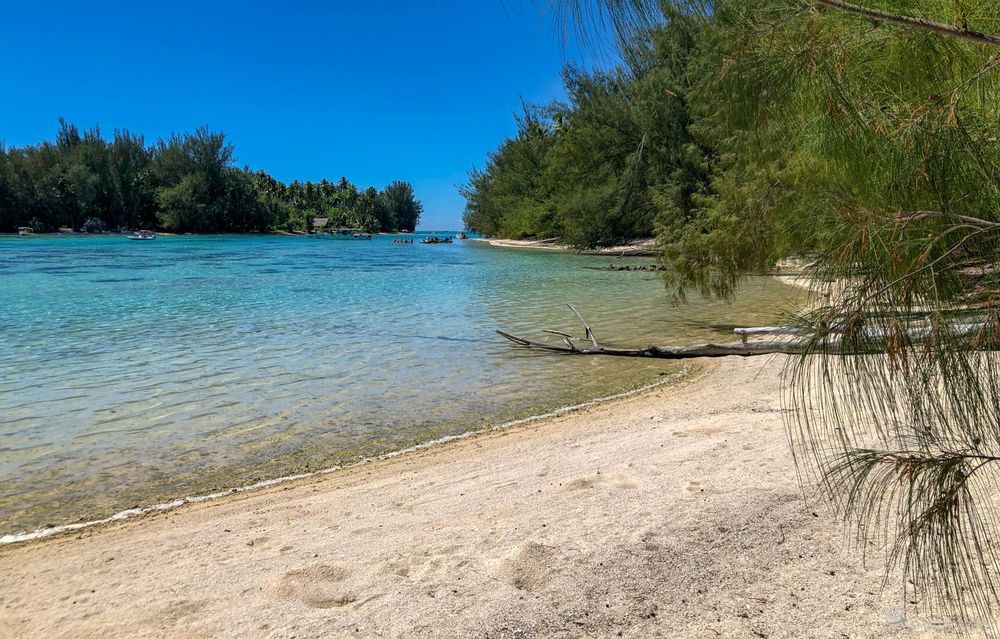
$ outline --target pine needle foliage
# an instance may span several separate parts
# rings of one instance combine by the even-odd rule
[[[463,219],[468,228],[482,234],[514,238],[551,237],[579,247],[608,246],[654,235],[662,201],[685,209],[706,173],[689,131],[690,115],[685,95],[689,87],[687,72],[690,54],[694,50],[698,23],[681,17],[667,24],[652,28],[639,37],[621,41],[627,61],[609,70],[586,72],[569,65],[562,76],[568,99],[544,105],[525,105],[517,119],[518,131],[488,156],[484,168],[471,170],[468,181],[460,190],[467,201]]]
[[[836,506],[865,552],[882,548],[889,578],[902,578],[908,600],[916,600],[933,614],[948,614],[963,628],[996,633],[998,477],[1000,450],[1000,41],[1000,4],[992,0],[866,0],[855,5],[834,0],[727,0],[667,6],[667,19],[678,13],[703,22],[696,53],[689,66],[692,131],[710,175],[685,208],[661,197],[660,239],[665,261],[673,267],[669,284],[728,297],[743,277],[793,255],[805,260],[811,281],[823,288],[816,305],[796,318],[810,337],[810,350],[788,366],[789,436],[803,478],[815,483]],[[573,3],[575,15],[612,15],[612,25],[641,34],[654,4],[637,0]]]

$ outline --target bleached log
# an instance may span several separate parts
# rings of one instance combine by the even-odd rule
[[[582,355],[593,355],[658,358],[663,359],[679,359],[704,357],[751,356],[781,353],[803,353],[807,346],[806,340],[771,340],[744,344],[740,342],[724,343],[708,343],[684,346],[648,346],[641,348],[618,348],[598,346],[594,347],[579,347],[564,337],[564,344],[557,344],[531,341],[497,329],[498,334],[518,346],[552,352],[568,353]]]
[[[740,342],[708,343],[680,346],[649,346],[638,348],[624,348],[606,347],[600,344],[587,321],[572,305],[568,306],[584,327],[584,338],[576,338],[562,331],[545,330],[561,337],[561,344],[534,341],[499,330],[498,334],[519,347],[566,354],[674,359],[781,354],[802,354],[808,352],[849,353],[840,349],[843,335],[835,334],[820,338],[801,327],[751,327],[734,329],[734,333],[742,338]],[[938,333],[928,324],[908,329],[905,334],[912,344],[938,337],[962,337],[981,331],[987,324],[980,322],[953,324]],[[850,353],[857,354],[884,352],[884,343],[890,332],[883,328],[865,327],[857,334],[861,339],[850,342]],[[747,337],[758,335],[802,335],[794,339],[773,339],[750,342]],[[578,346],[574,340],[587,340],[591,346]]]
[[[761,335],[806,334],[805,330],[795,327],[765,326],[767,327],[757,327],[735,328],[733,332],[740,337],[743,344],[748,344],[748,337]]]

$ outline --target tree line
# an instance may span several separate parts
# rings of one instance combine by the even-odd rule
[[[18,148],[0,147],[0,232],[10,232],[23,225],[42,232],[65,228],[79,229],[97,220],[107,229],[159,229],[172,232],[216,233],[229,232],[310,231],[315,218],[327,218],[329,227],[359,228],[369,232],[414,230],[423,210],[409,182],[394,181],[381,190],[370,187],[362,190],[347,180],[283,183],[265,172],[236,167],[233,145],[227,142],[224,134],[203,128],[146,144],[142,135],[117,130],[109,141],[95,128],[81,132],[76,126],[61,120],[55,140]]]
[[[517,133],[488,155],[484,168],[472,170],[461,192],[467,201],[463,218],[467,228],[484,235],[518,239],[528,237],[556,238],[581,248],[606,245],[653,236],[659,224],[678,207],[688,210],[694,206],[694,196],[708,179],[704,143],[693,133],[689,74],[697,56],[702,24],[680,16],[666,24],[656,25],[630,41],[624,51],[625,63],[613,69],[587,72],[570,65],[562,73],[568,100],[542,105],[526,104],[516,117]]]

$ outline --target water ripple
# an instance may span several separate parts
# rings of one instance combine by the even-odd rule
[[[494,336],[495,327],[542,336],[538,329],[579,330],[564,304],[574,303],[610,343],[674,343],[718,337],[733,324],[770,323],[790,289],[762,281],[733,306],[695,299],[688,308],[669,305],[658,279],[592,269],[610,258],[486,249],[466,244],[401,249],[385,236],[366,242],[274,237],[162,237],[154,243],[130,243],[119,237],[0,239],[0,442],[0,535],[209,490],[214,490],[371,455],[607,394],[677,369],[663,362],[540,357],[514,351]]]

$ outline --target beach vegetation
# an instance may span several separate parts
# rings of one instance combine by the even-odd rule
[[[686,289],[728,298],[748,274],[768,271],[784,258],[797,258],[819,294],[814,305],[793,319],[808,344],[787,368],[790,442],[807,488],[815,486],[833,504],[863,550],[883,550],[888,574],[899,574],[907,601],[956,618],[962,627],[992,629],[997,605],[996,506],[1000,445],[1000,4],[987,0],[932,1],[728,0],[660,4],[638,0],[556,3],[563,15],[582,28],[598,23],[616,25],[628,61],[637,50],[654,68],[665,64],[655,40],[679,23],[692,37],[677,70],[658,77],[641,64],[624,82],[660,85],[663,103],[684,99],[683,119],[674,110],[671,121],[685,129],[670,139],[687,143],[676,149],[686,181],[668,181],[663,173],[637,183],[655,210],[655,223],[668,285],[681,298]],[[626,194],[630,165],[611,144],[605,156],[588,158],[592,193]],[[506,168],[502,148],[470,175],[468,216],[474,223],[481,209],[502,220],[507,211],[491,212],[483,197]],[[644,147],[652,147],[661,128],[644,130]],[[551,214],[558,220],[579,209],[559,205]],[[631,113],[649,111],[630,100]]]
[[[626,45],[627,62],[608,71],[585,71],[569,65],[562,75],[568,100],[542,105],[525,104],[516,118],[517,133],[489,154],[483,167],[473,169],[461,191],[467,202],[463,217],[466,227],[482,235],[512,238],[555,238],[579,247],[605,246],[653,236],[663,208],[668,202],[685,206],[707,176],[689,126],[691,117],[687,99],[689,58],[694,51],[700,22],[678,15],[675,20],[647,31],[644,38],[631,38]]]

